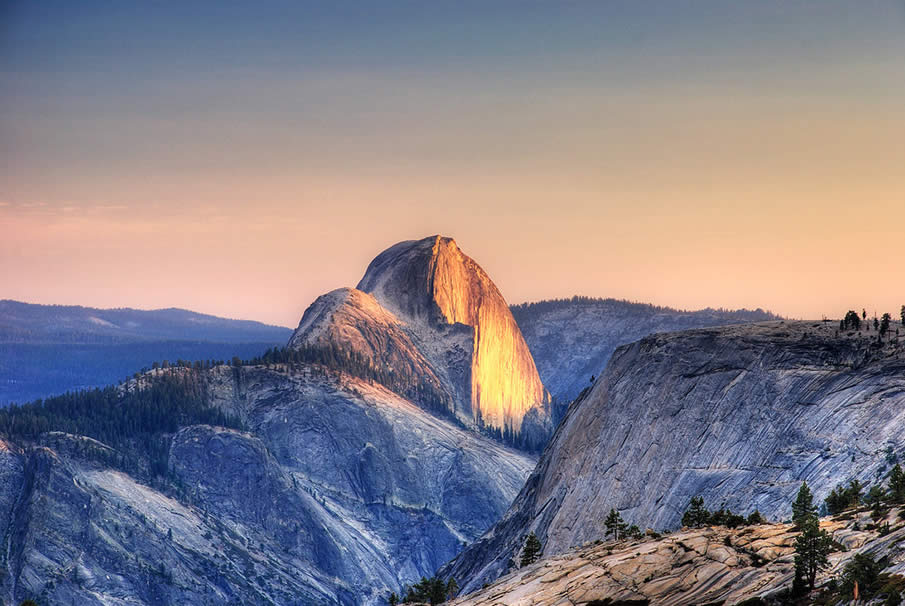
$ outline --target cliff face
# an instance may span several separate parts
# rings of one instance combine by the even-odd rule
[[[656,335],[617,350],[604,373],[584,399],[574,404],[557,430],[531,477],[503,519],[448,567],[447,572],[468,580],[470,589],[501,574],[527,532],[533,529],[543,542],[548,555],[602,536],[601,521],[612,506],[628,521],[643,527],[674,528],[692,496],[701,495],[712,509],[724,505],[736,511],[759,510],[773,520],[790,516],[789,496],[804,479],[821,500],[837,484],[856,478],[871,485],[901,450],[900,438],[905,420],[905,350],[894,344],[877,345],[876,336],[837,334],[834,325],[776,322]]]
[[[602,374],[613,352],[620,346],[628,344],[655,333],[774,320],[780,319],[763,310],[709,310],[687,311],[612,299],[595,299],[583,297],[569,299],[529,303],[512,306],[512,313],[529,347],[544,385],[561,404],[565,405],[579,395],[582,390],[590,385],[589,378]]]
[[[436,366],[446,366],[450,353],[463,346],[462,333],[468,335],[465,385],[457,385],[456,390],[461,399],[459,408],[475,422],[520,433],[525,416],[533,409],[532,419],[550,429],[548,415],[544,407],[548,397],[536,369],[532,356],[502,295],[484,271],[471,259],[463,253],[452,239],[437,236],[418,241],[403,242],[388,249],[373,260],[358,286],[360,290],[373,294],[379,303],[404,320],[425,347],[426,354]]]
[[[0,515],[6,548],[0,552],[0,565],[9,573],[0,580],[0,604],[17,604],[29,597],[43,604],[331,604],[383,604],[390,592],[429,574],[487,528],[507,508],[535,461],[424,411],[386,389],[322,367],[273,365],[266,367],[219,367],[205,371],[208,396],[218,407],[242,418],[248,432],[203,425],[184,426],[171,438],[165,485],[153,487],[105,464],[119,453],[93,439],[56,432],[23,449],[0,442]]]

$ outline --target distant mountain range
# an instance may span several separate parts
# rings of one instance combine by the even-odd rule
[[[156,361],[171,360],[228,360],[235,356],[246,358],[258,355],[270,347],[283,345],[291,333],[290,329],[251,321],[226,319],[181,309],[142,310],[130,309],[99,309],[79,306],[41,305],[0,299],[0,404],[29,401],[68,391],[114,384]]]
[[[177,308],[142,310],[127,308],[105,309],[77,306],[31,304],[10,300],[0,300],[0,343],[59,344],[65,343],[88,344],[160,341],[204,341],[218,343],[248,343],[253,342],[284,343],[291,333],[290,328],[268,325],[254,321],[228,319]]]

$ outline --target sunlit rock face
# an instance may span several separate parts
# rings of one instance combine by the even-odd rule
[[[303,348],[321,353],[326,358],[330,356],[343,358],[332,361],[333,365],[358,365],[347,370],[368,373],[384,380],[391,388],[430,409],[454,410],[455,393],[449,386],[445,369],[436,370],[416,346],[404,324],[392,313],[380,305],[372,295],[353,288],[341,288],[321,296],[306,310],[298,327],[287,345],[291,348]]]
[[[771,322],[655,335],[616,350],[605,371],[587,395],[572,405],[524,488],[502,520],[443,571],[471,590],[505,572],[529,531],[535,532],[550,555],[603,536],[601,521],[615,507],[629,523],[660,529],[676,528],[692,496],[701,495],[710,509],[722,506],[744,513],[757,509],[772,520],[789,518],[790,504],[800,483],[806,480],[821,502],[835,485],[857,478],[866,486],[881,481],[894,459],[903,457],[901,438],[905,425],[905,343],[886,340],[879,344],[876,333],[840,333],[832,323]]]
[[[357,288],[373,295],[378,302],[405,322],[435,366],[445,366],[458,399],[456,414],[477,423],[520,433],[527,415],[531,422],[531,431],[549,431],[549,416],[544,407],[548,399],[529,350],[500,291],[478,264],[462,252],[452,238],[436,237],[399,243],[376,256]]]

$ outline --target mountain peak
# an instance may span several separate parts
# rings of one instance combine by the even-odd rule
[[[381,305],[406,322],[422,341],[454,339],[457,347],[463,330],[471,337],[465,353],[470,360],[469,381],[465,391],[468,411],[476,423],[519,433],[524,419],[531,409],[546,402],[547,396],[528,348],[502,294],[484,270],[460,249],[453,238],[435,235],[424,239],[401,242],[383,251],[371,262],[357,288],[372,295]],[[535,414],[544,426],[550,423],[546,414]]]

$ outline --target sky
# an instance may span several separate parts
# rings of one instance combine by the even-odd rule
[[[578,294],[621,298],[683,308],[762,307],[793,318],[839,317],[849,308],[896,312],[905,299],[905,1],[814,1],[374,2],[0,2],[0,298],[106,307],[178,307],[294,327],[314,297],[340,286],[355,286],[374,255],[397,241],[444,234],[480,263],[512,303]]]

